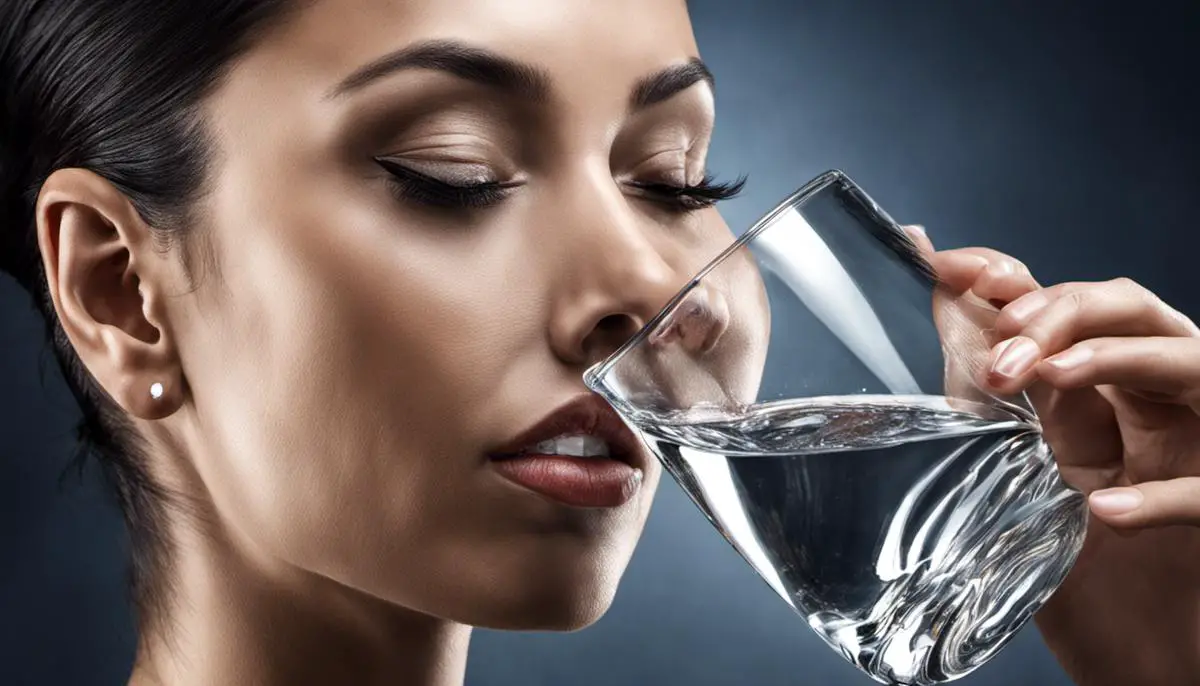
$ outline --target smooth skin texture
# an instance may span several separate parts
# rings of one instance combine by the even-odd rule
[[[62,169],[45,181],[37,203],[38,238],[56,311],[83,363],[131,418],[149,446],[154,476],[177,494],[170,610],[159,630],[143,634],[130,684],[462,684],[470,627],[571,630],[590,625],[607,610],[641,531],[660,475],[651,461],[637,497],[619,509],[574,511],[531,494],[496,475],[485,454],[584,391],[579,376],[657,311],[694,271],[733,239],[716,210],[672,210],[631,183],[694,184],[702,179],[713,122],[713,92],[701,79],[639,107],[649,79],[699,56],[683,0],[317,0],[256,43],[207,102],[205,123],[216,149],[208,191],[195,216],[191,281],[180,255],[158,249],[146,224],[119,190],[89,171]],[[1116,660],[1134,679],[1080,683],[1179,683],[1143,679],[1196,654],[1186,577],[1171,576],[1193,534],[1164,531],[1125,541],[1098,530],[1099,551],[1041,624],[1062,658]],[[415,202],[373,158],[380,156],[446,181],[496,181],[505,197],[490,207],[450,211]],[[432,41],[455,41],[458,54],[484,51],[528,65],[489,85],[431,68],[386,69]],[[1164,446],[1187,443],[1142,441],[1136,477],[1196,474]],[[1086,365],[1056,379],[1082,385],[1090,407],[1119,427],[1127,413],[1088,385],[1112,382]],[[987,273],[964,281],[964,289],[991,283],[1013,300],[1021,289]],[[1147,436],[1182,435],[1186,420],[1174,413]],[[1173,640],[1138,653],[1128,637],[1142,635]],[[1106,456],[1132,464],[1114,430]],[[1167,501],[1145,489],[1150,513]],[[1064,339],[1038,338],[1046,356]],[[1118,583],[1116,574],[1134,572],[1140,583]]]

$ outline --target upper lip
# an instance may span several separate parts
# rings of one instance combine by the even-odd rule
[[[502,446],[489,452],[492,456],[507,456],[519,454],[541,442],[566,435],[590,435],[604,440],[608,445],[611,459],[622,461],[639,468],[644,467],[640,444],[632,432],[608,403],[596,394],[588,393],[577,397],[562,405],[533,426]]]

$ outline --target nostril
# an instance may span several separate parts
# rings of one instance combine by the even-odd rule
[[[596,327],[597,331],[616,336],[622,336],[626,338],[632,337],[640,328],[641,324],[636,321],[630,316],[621,314],[613,314],[604,317],[597,323]]]
[[[589,353],[589,358],[595,357],[602,358],[612,354],[640,330],[642,323],[635,318],[624,314],[611,314],[597,321],[588,335],[584,345]]]

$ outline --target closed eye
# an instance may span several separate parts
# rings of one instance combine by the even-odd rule
[[[746,177],[740,177],[732,182],[717,182],[710,176],[706,176],[699,184],[679,186],[670,184],[627,181],[625,185],[638,191],[650,200],[662,203],[677,211],[686,212],[701,210],[714,206],[716,203],[731,199],[739,195],[746,183]]]
[[[494,206],[503,201],[512,189],[520,186],[521,182],[503,182],[492,180],[465,183],[441,179],[415,170],[391,158],[378,157],[373,160],[389,174],[394,192],[403,200],[445,209],[476,209]]]

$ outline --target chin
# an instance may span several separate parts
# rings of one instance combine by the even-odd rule
[[[506,608],[471,623],[475,627],[492,630],[513,631],[574,632],[587,628],[602,618],[611,606],[612,597],[603,599],[591,598],[575,598],[549,599],[517,608]]]
[[[474,607],[472,621],[464,622],[480,628],[496,630],[570,632],[581,630],[595,623],[605,615],[613,603],[622,570],[607,570],[601,574],[571,575],[530,575],[509,586],[506,593],[491,594],[485,606]]]

